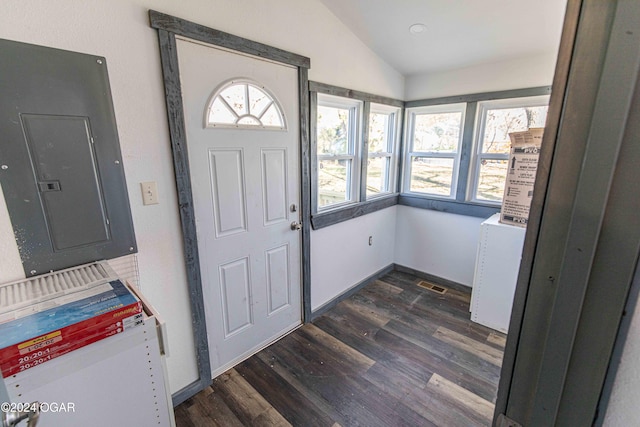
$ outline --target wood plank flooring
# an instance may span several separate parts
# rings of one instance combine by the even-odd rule
[[[416,285],[422,280],[409,274],[394,271],[367,286],[328,312],[215,379],[212,386],[178,406],[175,411],[177,427],[224,426],[325,426],[331,427],[364,426],[490,426],[492,418],[505,342],[505,335],[469,321],[470,293],[465,289],[450,288],[442,295]]]

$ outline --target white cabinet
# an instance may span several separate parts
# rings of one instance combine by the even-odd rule
[[[499,331],[506,333],[508,329],[513,300],[521,258],[526,228],[503,224],[499,222],[499,214],[495,214],[480,225],[480,237],[477,254],[471,301],[471,320]]]
[[[44,404],[38,423],[39,427],[57,426],[76,427],[151,426],[166,427],[175,426],[172,403],[166,379],[166,363],[162,349],[162,337],[154,314],[148,305],[144,304],[146,315],[143,324],[74,351],[5,379],[10,398],[14,404],[38,401]]]

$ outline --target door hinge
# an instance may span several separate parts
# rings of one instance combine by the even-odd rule
[[[523,426],[519,423],[511,419],[504,414],[499,414],[495,427],[521,427]]]

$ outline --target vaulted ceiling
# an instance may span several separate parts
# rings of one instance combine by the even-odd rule
[[[394,68],[405,76],[457,69],[485,63],[504,61],[530,56],[556,54],[559,43],[566,0],[320,0],[327,7],[368,46]],[[421,33],[412,33],[409,28],[414,24],[423,24]]]

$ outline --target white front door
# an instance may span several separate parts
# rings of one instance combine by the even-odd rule
[[[213,378],[301,324],[301,233],[290,226],[300,220],[299,122],[297,69],[276,63],[191,41],[177,39],[191,180],[212,373]]]

